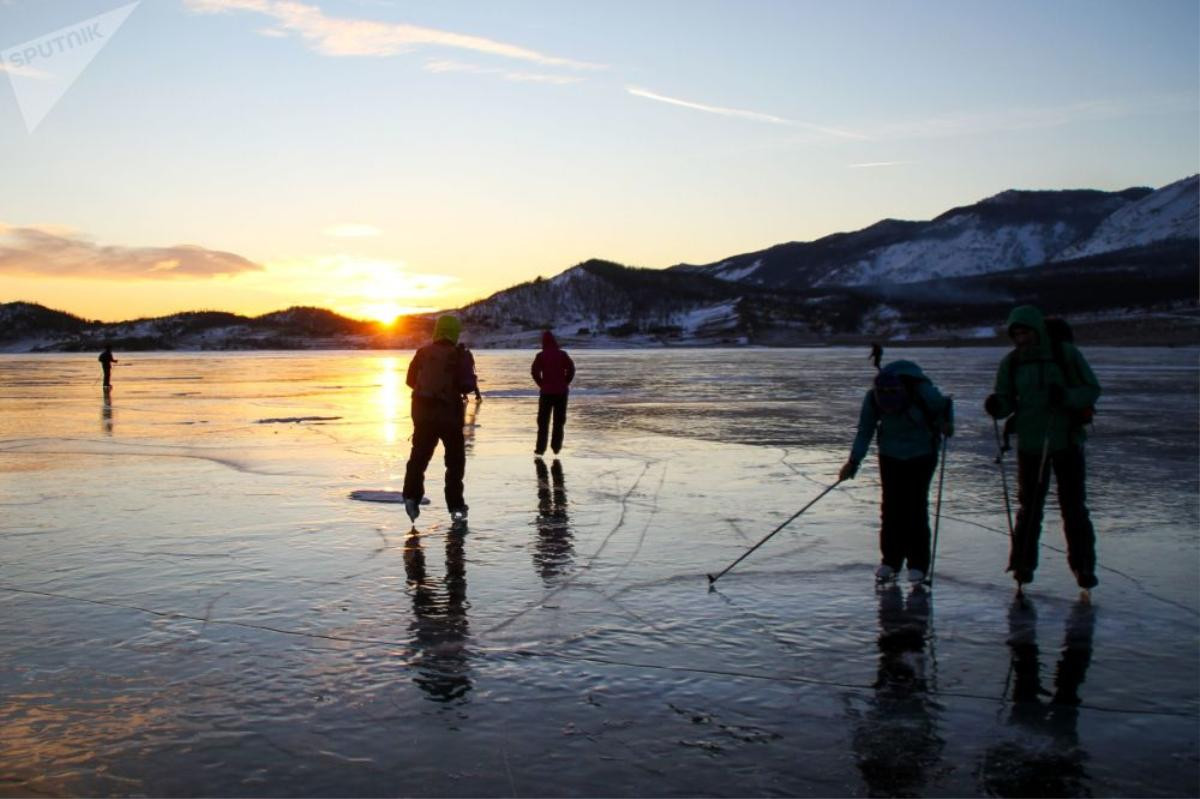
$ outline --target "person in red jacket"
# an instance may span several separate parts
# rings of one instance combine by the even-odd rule
[[[575,366],[568,354],[560,348],[552,331],[547,330],[542,333],[542,348],[533,361],[530,374],[540,390],[537,420],[537,438],[534,453],[540,457],[546,450],[548,425],[553,415],[553,430],[549,442],[555,455],[562,448],[569,386],[575,375]]]

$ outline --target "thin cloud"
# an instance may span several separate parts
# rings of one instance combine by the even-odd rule
[[[420,47],[441,47],[459,49],[547,66],[581,70],[603,69],[602,65],[546,54],[523,47],[476,36],[406,24],[327,16],[318,6],[289,0],[185,0],[187,7],[198,13],[251,12],[266,15],[274,20],[273,30],[284,31],[298,36],[307,42],[319,53],[332,56],[391,56]]]
[[[707,113],[753,121],[806,129],[834,137],[859,140],[867,138],[861,134],[806,122],[788,119],[773,115],[754,111],[717,106],[670,97],[638,87],[627,86],[626,91],[632,95],[664,103]]]
[[[322,231],[325,235],[334,237],[347,238],[372,237],[381,235],[382,231],[374,226],[364,224],[350,223],[329,226]]]
[[[885,139],[926,139],[949,138],[1004,132],[1053,128],[1077,123],[1151,114],[1195,112],[1196,98],[1186,95],[1162,95],[1125,100],[1103,99],[1090,99],[1059,106],[1005,108],[975,112],[952,113],[916,120],[886,124],[879,128],[874,138]]]
[[[574,76],[539,73],[523,72],[492,67],[488,67],[443,59],[429,61],[423,66],[424,70],[433,73],[467,73],[472,74],[495,75],[512,82],[532,82],[564,85],[579,82],[581,78]]]
[[[871,168],[893,167],[895,166],[908,165],[916,163],[912,161],[882,161],[880,162],[871,162],[848,164],[848,168],[858,169]]]
[[[36,275],[50,277],[81,277],[119,279],[145,279],[202,278],[237,274],[262,270],[261,266],[235,254],[191,245],[177,245],[169,247],[142,247],[100,246],[77,235],[58,229],[43,227],[13,227],[0,225],[0,273]]]

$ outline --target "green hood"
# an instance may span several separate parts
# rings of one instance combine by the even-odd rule
[[[434,340],[444,339],[452,343],[457,343],[461,330],[461,323],[457,317],[450,315],[443,315],[436,320],[433,336]]]
[[[1037,343],[1036,348],[1041,351],[1043,356],[1048,352],[1049,341],[1046,331],[1043,313],[1036,307],[1029,305],[1013,308],[1008,318],[1006,327],[1010,332],[1013,325],[1019,325],[1025,326],[1034,330],[1037,336]]]

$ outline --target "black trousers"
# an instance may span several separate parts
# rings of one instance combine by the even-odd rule
[[[906,560],[909,568],[928,572],[930,557],[930,529],[928,519],[928,491],[937,463],[937,454],[931,454],[909,459],[900,459],[884,456],[879,457],[880,479],[882,491],[880,539],[882,562],[898,571]]]
[[[1039,484],[1042,456],[1038,451],[1018,451],[1018,511],[1010,553],[1009,570],[1031,576],[1038,566],[1038,542],[1040,537],[1045,502],[1052,473],[1056,481],[1059,503],[1068,551],[1068,563],[1073,572],[1080,575],[1092,575],[1095,571],[1095,533],[1086,504],[1086,474],[1083,447],[1074,446],[1050,455]]]
[[[535,451],[540,454],[546,450],[548,426],[553,415],[553,427],[550,439],[551,448],[555,454],[560,451],[563,441],[568,395],[564,394],[540,394],[537,418],[537,437]]]
[[[447,403],[421,398],[413,398],[412,408],[414,429],[410,454],[407,464],[403,489],[404,497],[419,500],[424,496],[424,474],[439,441],[444,446],[445,482],[444,492],[447,509],[452,510],[464,508],[465,443],[463,434],[464,408],[460,402]]]

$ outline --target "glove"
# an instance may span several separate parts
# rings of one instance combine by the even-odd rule
[[[1000,400],[997,394],[993,393],[988,396],[984,403],[984,409],[987,414],[994,418],[1001,418],[999,407]]]
[[[1057,384],[1051,384],[1048,388],[1048,400],[1051,407],[1060,407],[1065,404],[1066,396],[1065,388],[1061,385]]]
[[[854,479],[857,473],[859,465],[858,463],[852,460],[848,460],[843,466],[839,473],[839,482]]]
[[[943,421],[941,425],[941,433],[947,438],[953,437],[954,433],[954,424],[948,421]]]

